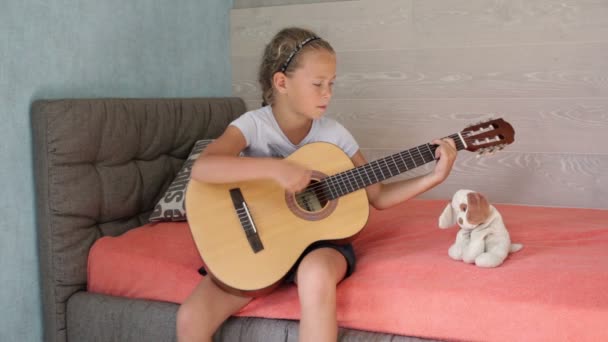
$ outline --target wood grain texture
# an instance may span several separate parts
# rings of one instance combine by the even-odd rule
[[[503,151],[493,155],[477,158],[477,154],[460,151],[452,173],[445,182],[420,196],[420,198],[446,199],[459,189],[471,189],[484,193],[491,202],[544,206],[572,207],[608,209],[608,172],[608,155],[590,155],[555,153],[527,153]],[[398,150],[378,149],[361,149],[368,160],[374,160],[398,152]],[[432,170],[433,164],[432,163],[398,176],[394,180],[409,178],[425,174]]]
[[[232,53],[238,56],[257,54],[270,37],[281,28],[294,25],[313,28],[339,51],[360,50],[382,50],[448,47],[500,46],[541,45],[555,43],[607,41],[608,33],[608,2],[593,0],[559,1],[549,0],[515,1],[460,0],[454,1],[432,0],[359,0],[261,8],[231,10]]]
[[[492,114],[496,117],[502,117],[515,127],[515,142],[506,149],[513,152],[602,154],[606,152],[605,145],[600,142],[608,131],[608,98],[550,98],[528,99],[449,99],[440,98],[436,99],[417,99],[333,100],[326,114],[342,123],[353,135],[361,146],[366,147],[396,149],[419,145],[432,139],[455,133],[476,122],[489,118]],[[261,100],[246,100],[248,110],[259,108]]]
[[[233,0],[233,8],[253,8],[257,7],[278,6],[288,5],[292,4],[315,3],[319,3],[334,2],[337,0]],[[342,1],[355,1],[353,0],[339,0]]]
[[[508,47],[446,48],[428,49],[360,51],[338,52],[337,80],[334,89],[334,99],[451,98],[501,97],[517,98],[540,97],[608,97],[608,42],[600,43],[563,44],[536,46],[516,49]],[[258,56],[233,56],[233,91],[235,95],[248,99],[256,99],[261,97],[257,84],[256,72],[259,61]]]
[[[437,0],[362,0],[235,10],[231,14],[233,94],[245,98],[249,109],[259,108],[261,98],[256,79],[257,66],[262,48],[274,33],[284,26],[298,25],[311,28],[332,43],[337,52],[338,72],[333,99],[327,114],[342,123],[356,138],[365,154],[373,159],[424,143],[433,138],[451,134],[473,123],[492,116],[504,118],[515,127],[515,143],[497,156],[479,161],[467,152],[461,153],[453,173],[447,181],[421,197],[447,198],[459,188],[467,187],[486,192],[496,201],[521,204],[608,209],[608,181],[603,173],[608,168],[608,155],[602,142],[608,130],[608,1],[580,0],[566,1],[536,0],[529,1]],[[429,172],[427,167],[413,173]]]

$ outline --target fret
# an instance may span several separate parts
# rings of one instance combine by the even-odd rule
[[[331,179],[331,183],[338,197],[340,196],[341,190],[338,183],[336,182],[336,178],[334,177],[330,177]]]
[[[344,193],[344,189],[343,191],[342,186],[339,179],[339,174],[333,177],[333,181],[338,190],[339,197],[340,195],[341,197]]]
[[[356,172],[359,177],[360,178],[363,185],[363,187],[365,187],[370,184],[366,184],[366,183],[361,174],[361,170],[359,168],[355,168]]]
[[[350,190],[351,192],[353,188],[356,188],[356,186],[357,185],[353,186],[353,181],[351,177],[351,170],[347,170],[342,173],[343,174],[343,178],[345,182],[347,185],[347,189],[350,188],[352,189]]]
[[[336,183],[335,178],[335,177],[331,176],[333,177],[328,177],[330,183],[334,189],[336,193],[336,198],[340,196],[341,191],[338,184]]]
[[[457,133],[455,134],[450,135],[450,138],[452,138],[456,144],[456,150],[458,150],[459,151],[464,149],[464,142],[461,137],[460,134]]]
[[[352,184],[350,184],[346,175],[346,172],[342,172],[340,178],[343,185],[344,183],[345,193],[346,194],[347,194],[351,192],[351,190],[349,190],[349,186]]]
[[[382,180],[386,179],[386,176],[385,178],[383,171],[382,173],[382,168],[381,168],[378,160],[376,161],[375,162],[379,169],[381,174],[382,174]]]
[[[372,172],[372,173],[376,179],[376,182],[380,182],[382,180],[379,176],[374,167],[373,164],[370,163],[370,169]]]
[[[419,148],[419,147],[420,146],[416,147],[416,149],[418,153],[421,157],[424,164],[428,163],[427,162],[425,158],[424,157],[424,156],[421,152]]]
[[[414,164],[415,167],[419,167],[418,166],[413,157],[410,150],[407,150],[407,151],[409,154],[411,159]]]
[[[351,191],[350,192],[354,191],[354,190],[351,183],[349,178],[348,177],[348,172],[344,172],[346,173],[343,173],[343,177],[347,186],[347,190],[349,185],[351,187]]]
[[[390,166],[387,161],[387,158],[383,158],[382,160],[383,160],[387,168],[388,173],[389,172],[391,178],[393,176],[392,172],[390,168]]]
[[[393,161],[393,162],[397,169],[397,174],[400,174],[402,171],[398,164],[397,163],[394,157],[394,154],[390,156]]]
[[[324,193],[326,189],[329,193],[329,197],[333,199],[337,197],[336,196],[332,190],[331,187],[331,183],[325,181],[329,179],[329,177],[327,177],[322,180],[323,186]]]
[[[369,181],[369,184],[368,185],[374,184],[374,183],[369,176],[369,173],[367,172],[367,168],[365,165],[363,168],[364,172],[365,170],[365,175],[366,175]]]
[[[348,171],[348,176],[349,182],[353,183],[354,181],[354,189],[359,189],[360,187],[356,176],[352,169]]]
[[[415,149],[414,154],[418,153],[417,154],[418,156],[416,157],[422,159],[422,163],[420,163],[420,161],[417,162],[421,164],[419,165],[424,165],[425,163],[424,159],[420,153],[420,150],[419,152],[418,147],[413,148]]]
[[[363,187],[365,187],[369,185],[370,184],[367,184],[361,173],[361,169],[359,168],[357,168],[355,169],[357,174],[361,180],[361,181],[363,185]]]
[[[377,182],[379,181],[377,176],[373,170],[372,165],[373,164],[369,163],[365,166],[366,172],[366,173],[369,179],[369,173],[371,172],[375,179],[376,180],[372,182],[372,184]]]
[[[349,183],[345,173],[348,171],[343,171],[345,172],[341,172],[339,177],[340,179],[341,184],[345,185],[344,186],[344,194],[348,194],[350,192],[349,189]]]
[[[428,151],[429,151],[429,155],[431,156],[431,160],[435,160],[434,154],[432,150],[431,149],[430,144],[429,145],[428,143],[424,145],[426,146]]]
[[[335,175],[334,175],[326,177],[326,180],[331,186],[336,194],[336,198],[339,197],[341,192],[338,186],[335,181]]]
[[[407,163],[403,156],[403,152],[402,152],[400,153],[399,154],[399,155],[405,166],[405,171],[409,170],[410,168],[407,164]]]
[[[337,179],[339,185],[342,190],[342,194],[347,194],[348,192],[346,185],[343,180],[342,177],[342,173],[341,173],[336,176],[338,176]]]
[[[366,187],[433,161],[436,160],[435,153],[437,145],[428,143],[412,148],[408,149],[368,163],[364,165],[327,177],[323,180],[326,186],[326,191],[332,199],[334,199]],[[457,150],[464,149],[464,142],[462,138],[458,133],[448,136],[455,141]]]
[[[331,177],[329,176],[324,178],[323,177],[322,181],[327,188],[329,190],[331,199],[333,199],[337,198],[336,194],[332,189],[333,186],[331,182]]]

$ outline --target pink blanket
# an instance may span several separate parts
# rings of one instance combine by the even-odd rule
[[[502,215],[514,242],[523,243],[523,250],[510,255],[499,268],[485,269],[449,259],[447,250],[456,237],[457,229],[443,230],[437,229],[437,220],[447,201],[413,200],[385,211],[372,211],[368,225],[354,243],[358,262],[356,272],[340,284],[338,290],[338,321],[342,327],[430,338],[478,341],[530,340],[561,341],[608,341],[608,242],[608,211],[495,205]],[[111,295],[167,301],[181,303],[201,279],[196,270],[202,265],[186,223],[162,223],[138,228],[116,238],[106,237],[99,239],[90,250],[88,286],[90,291]],[[300,310],[294,286],[284,286],[267,296],[254,300],[239,312],[239,316],[298,319]]]

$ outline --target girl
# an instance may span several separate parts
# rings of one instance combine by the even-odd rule
[[[282,158],[287,156],[303,145],[312,142],[323,141],[335,144],[350,156],[356,167],[367,163],[351,134],[334,120],[323,116],[332,96],[332,89],[336,75],[336,56],[330,44],[310,31],[298,28],[288,28],[278,32],[265,49],[259,73],[259,79],[263,92],[264,107],[246,113],[231,123],[222,135],[206,148],[193,167],[191,176],[199,181],[215,183],[233,182],[257,179],[273,179],[288,191],[296,192],[305,188],[310,183],[312,171]],[[301,308],[299,336],[300,341],[336,341],[338,329],[336,315],[336,285],[355,270],[355,258],[352,247],[321,243],[310,246],[287,277],[288,281],[296,282]],[[179,341],[210,341],[217,328],[232,314],[238,311],[252,299],[225,293],[209,277],[205,277],[180,307],[177,318],[177,332]],[[453,140],[445,139],[432,141],[438,145],[435,156],[440,158],[432,172],[420,177],[387,184],[377,183],[366,188],[370,204],[377,209],[385,209],[411,198],[441,183],[448,176],[457,155]]]

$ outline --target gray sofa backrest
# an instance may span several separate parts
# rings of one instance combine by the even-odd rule
[[[190,99],[76,99],[35,101],[32,106],[32,118],[38,235],[45,334],[44,341],[66,341],[65,309],[68,298],[76,292],[86,289],[88,251],[99,236],[117,235],[146,223],[152,209],[179,170],[196,140],[218,137],[229,123],[245,111],[244,101],[237,98],[194,98]]]

